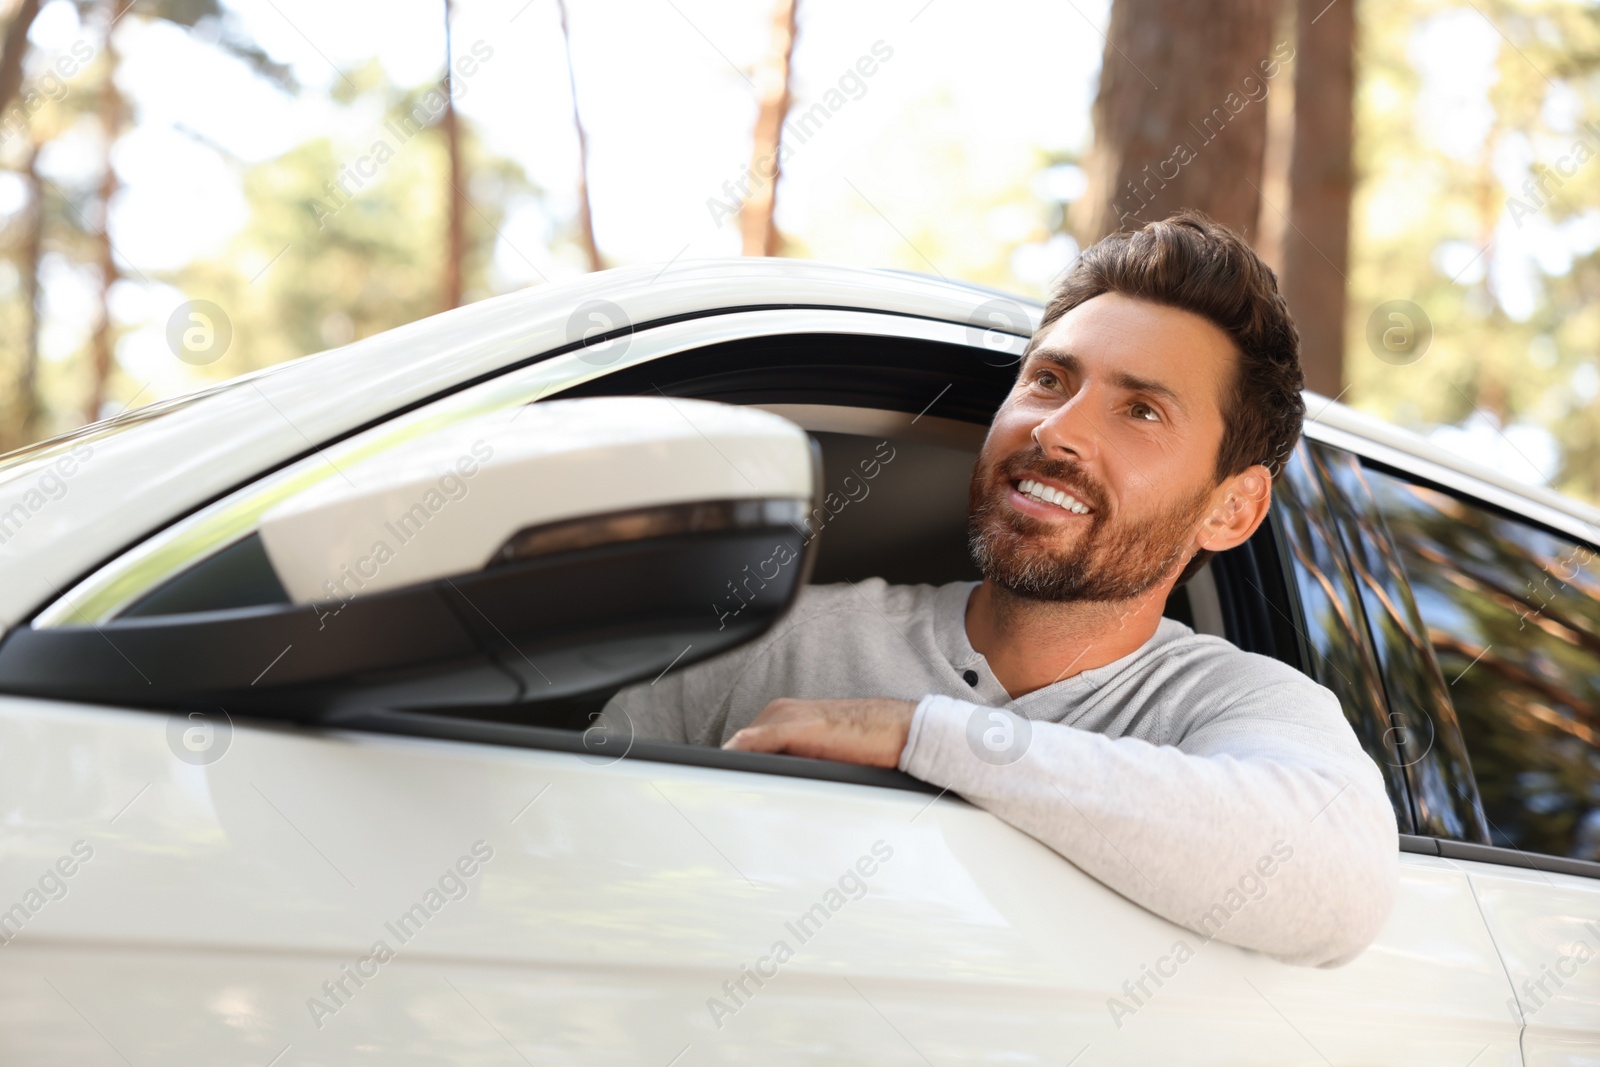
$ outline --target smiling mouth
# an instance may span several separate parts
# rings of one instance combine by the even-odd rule
[[[1092,509],[1072,495],[1060,490],[1031,479],[1023,478],[1012,483],[1013,488],[1023,496],[1042,505],[1058,507],[1075,514],[1084,515],[1091,513]]]

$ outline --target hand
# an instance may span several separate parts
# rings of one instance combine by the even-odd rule
[[[752,724],[738,731],[723,745],[725,749],[783,754],[889,768],[896,767],[906,743],[917,703],[911,701],[886,698],[812,700],[782,698],[770,702]]]

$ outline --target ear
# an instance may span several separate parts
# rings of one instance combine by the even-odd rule
[[[1202,522],[1196,534],[1196,547],[1214,552],[1222,552],[1245,542],[1266,518],[1271,504],[1272,476],[1266,466],[1257,464],[1225,480],[1212,495],[1212,510]]]

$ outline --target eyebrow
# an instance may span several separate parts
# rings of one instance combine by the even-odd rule
[[[1109,376],[1110,383],[1129,392],[1136,392],[1166,401],[1185,415],[1189,414],[1188,408],[1180,396],[1171,388],[1154,380],[1140,377],[1124,371],[1112,371]],[[1037,359],[1053,364],[1073,373],[1083,373],[1083,362],[1079,357],[1071,353],[1048,348],[1037,348],[1027,353],[1024,363]]]

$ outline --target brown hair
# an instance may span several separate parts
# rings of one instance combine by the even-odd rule
[[[1215,466],[1215,484],[1256,464],[1266,465],[1276,483],[1300,436],[1305,409],[1301,391],[1305,383],[1299,356],[1299,335],[1277,286],[1276,275],[1240,236],[1200,212],[1188,209],[1134,231],[1112,234],[1086,249],[1051,295],[1035,340],[1065,313],[1099,295],[1113,292],[1190,312],[1213,323],[1231,338],[1241,358],[1223,409],[1224,430]],[[1187,581],[1214,553],[1200,549],[1184,569],[1177,584]]]

